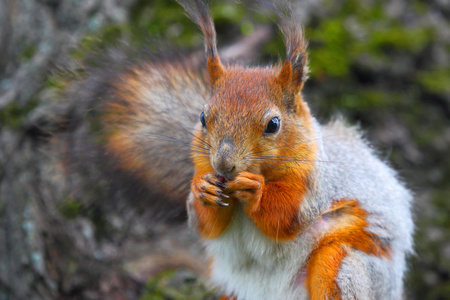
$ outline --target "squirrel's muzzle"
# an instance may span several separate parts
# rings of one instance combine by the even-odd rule
[[[232,180],[236,174],[235,147],[234,143],[231,139],[225,138],[227,139],[223,139],[219,145],[217,152],[213,158],[212,165],[218,174],[224,177],[228,180]]]

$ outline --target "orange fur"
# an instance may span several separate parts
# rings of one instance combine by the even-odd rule
[[[278,241],[283,241],[293,239],[301,229],[299,217],[299,207],[303,197],[307,189],[307,179],[301,177],[281,182],[268,182],[264,191],[259,209],[248,212],[249,216],[254,220],[258,227],[268,236]]]
[[[234,211],[235,207],[232,203],[227,207],[209,206],[205,206],[197,201],[193,204],[197,212],[198,224],[198,229],[203,239],[213,239],[219,237],[225,230],[228,226],[231,221]]]
[[[285,90],[288,88],[292,81],[293,74],[292,63],[291,65],[290,61],[285,61],[282,66],[279,74],[277,78],[278,83],[280,84],[283,90]]]
[[[310,299],[313,300],[336,299],[341,299],[339,287],[335,281],[343,259],[347,254],[346,250],[340,245],[336,243],[332,243],[328,245],[321,245],[311,257],[308,263],[306,283]]]
[[[366,218],[368,213],[361,208],[356,200],[341,200],[334,203],[331,208],[323,214],[328,218],[333,218],[336,224],[332,230],[323,236],[312,253],[307,264],[307,275],[305,283],[309,293],[311,300],[328,299],[341,299],[339,295],[340,293],[336,280],[342,261],[345,257],[349,249],[354,249],[359,250],[371,255],[389,258],[389,248],[380,241],[375,234],[369,232],[365,229],[368,225]]]
[[[122,102],[106,102],[105,113],[103,116],[103,122],[107,125],[103,126],[106,130],[106,147],[111,154],[118,158],[118,164],[121,168],[135,172],[143,179],[146,179],[147,175],[145,171],[141,170],[142,166],[146,165],[142,156],[134,150],[137,143],[133,138],[133,133],[139,129],[135,124],[133,118],[138,118],[138,112],[137,107],[139,104],[139,95],[136,95],[136,91],[140,89],[142,84],[139,79],[142,74],[136,71],[136,72],[124,75],[117,89],[117,96],[126,101]]]
[[[217,81],[222,75],[224,71],[223,67],[218,56],[214,57],[208,57],[207,64],[208,70],[213,87]]]
[[[262,176],[245,172],[240,176],[253,177],[253,182],[259,182],[258,187],[251,193],[247,192],[255,188],[251,181],[246,182],[239,177],[235,180],[237,184],[231,189],[238,190],[244,195],[239,195],[240,200],[245,202],[244,206],[244,210],[260,230],[269,237],[277,241],[285,241],[295,238],[298,233],[301,229],[301,225],[299,217],[299,207],[303,197],[307,190],[308,184],[306,178],[296,175],[289,175],[284,177],[277,181],[272,181],[266,182]],[[246,197],[245,193],[248,193]]]

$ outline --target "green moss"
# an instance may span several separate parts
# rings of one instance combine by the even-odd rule
[[[212,15],[214,22],[223,22],[224,20],[238,22],[242,20],[246,15],[248,10],[242,5],[238,5],[234,3],[230,2],[221,2],[215,1],[211,7]]]
[[[22,127],[25,118],[27,114],[38,106],[39,102],[38,98],[34,98],[27,102],[24,106],[20,106],[16,101],[14,101],[5,107],[0,111],[0,127],[7,127],[15,129],[18,129]]]
[[[450,203],[448,200],[450,196],[450,189],[446,183],[442,183],[442,186],[435,190],[432,196],[433,200],[433,214],[431,218],[420,218],[417,223],[417,231],[415,237],[415,249],[417,254],[411,258],[412,272],[410,272],[408,282],[415,284],[409,288],[414,291],[414,299],[429,299],[433,300],[446,299],[449,294],[450,288],[450,283],[446,280],[439,279],[438,276],[446,277],[450,268],[450,261],[442,248],[450,238],[450,218],[447,212],[450,210]]]
[[[80,201],[68,198],[64,201],[58,206],[58,209],[63,216],[65,218],[69,220],[73,219],[80,215],[83,211],[85,208],[84,209],[84,204]]]
[[[417,14],[421,15],[426,13],[428,11],[428,7],[426,3],[427,2],[422,1],[418,0],[420,1],[413,1],[411,4]]]
[[[424,71],[417,74],[417,80],[427,91],[435,93],[440,93],[444,94],[446,93],[450,93],[450,69],[446,68],[437,68],[430,71]]]
[[[318,28],[308,32],[311,44],[315,44],[317,46],[312,46],[310,57],[311,63],[311,72],[312,76],[319,77],[325,74],[334,77],[343,77],[348,75],[351,63],[353,59],[352,50],[352,43],[350,35],[342,25],[342,21],[339,17],[335,19],[331,19],[321,23]]]
[[[242,34],[247,35],[251,34],[254,30],[254,25],[250,22],[246,21],[248,22],[243,22],[241,26],[240,25],[241,32]]]
[[[108,236],[108,232],[112,231],[112,227],[111,225],[107,219],[103,211],[98,207],[93,206],[95,207],[90,207],[89,214],[88,212],[88,217],[90,218],[94,225],[95,231],[94,233],[96,238],[99,239],[103,237]]]
[[[199,31],[195,24],[185,15],[183,10],[180,5],[173,1],[157,0],[149,2],[150,1],[140,0],[132,12],[131,24],[132,36],[132,40],[135,42],[143,41],[150,37],[164,36],[164,39],[169,41],[175,45],[182,45],[189,48],[195,47],[201,44],[202,40],[199,35]]]
[[[162,272],[157,276],[148,281],[143,294],[140,298],[140,300],[186,300],[190,299],[192,300],[199,299],[210,300],[216,299],[215,293],[205,287],[205,286],[198,278],[191,276],[185,276],[174,270],[167,270]]]
[[[261,52],[262,60],[266,61],[270,63],[276,62],[279,59],[284,59],[285,57],[285,47],[283,39],[281,35],[277,34],[271,39],[266,43],[262,46]]]
[[[433,222],[438,225],[442,228],[450,228],[450,216],[447,214],[450,210],[450,202],[447,200],[450,199],[450,188],[447,183],[448,179],[442,183],[442,187],[434,192],[433,198],[433,202],[434,206],[438,208],[439,212],[437,213],[435,218],[433,218]],[[450,237],[450,230],[448,230],[449,239]]]
[[[361,5],[360,1],[345,1],[343,5],[332,4],[333,15],[318,21],[316,25],[305,28],[310,44],[310,58],[311,76],[315,78],[332,77],[343,78],[349,75],[357,59],[365,55],[369,55],[375,59],[382,65],[392,64],[393,53],[402,53],[417,54],[424,50],[427,45],[435,39],[436,34],[435,30],[429,27],[413,28],[406,27],[397,20],[387,15],[383,4],[375,2]]]
[[[426,299],[432,300],[436,299],[437,300],[443,299],[447,299],[448,295],[450,295],[450,283],[446,282],[448,283],[443,282],[445,283],[441,283],[435,286],[431,292],[430,290],[430,294]]]
[[[61,214],[64,218],[68,220],[72,220],[80,217],[84,217],[90,220],[94,226],[94,234],[96,239],[100,239],[109,233],[111,229],[111,226],[106,217],[104,213],[96,203],[89,203],[85,200],[90,198],[89,193],[86,193],[83,199],[76,199],[69,197],[67,198],[58,205],[58,209]],[[95,193],[95,189],[100,188],[96,185],[91,192],[93,194]]]
[[[131,30],[130,25],[124,24],[114,24],[102,27],[99,31],[89,34],[85,36],[81,39],[80,45],[81,46],[71,52],[72,57],[80,61],[84,61],[88,56],[89,53],[94,50],[98,52],[103,50],[118,43],[119,40],[123,37],[129,35]],[[97,64],[95,60],[91,60],[86,62],[84,62],[93,65]]]
[[[29,44],[25,46],[24,46],[20,54],[20,58],[24,60],[28,60],[32,58],[34,55],[36,51],[36,46],[34,45]]]
[[[349,93],[342,96],[341,101],[341,106],[348,109],[357,110],[365,110],[388,106],[392,104],[392,100],[395,96],[387,92],[380,91],[375,89],[363,89],[354,94]]]
[[[51,100],[58,101],[65,101],[64,93],[66,88],[72,84],[78,79],[82,78],[84,74],[84,68],[80,68],[73,71],[55,71],[54,74],[48,76],[44,84],[46,88],[50,89],[55,92],[61,97],[55,97]]]
[[[394,23],[390,20],[387,25],[391,25],[390,26],[379,30],[373,33],[368,41],[366,47],[371,50],[372,53],[379,51],[406,51],[416,53],[424,49],[424,48],[434,36],[434,31],[429,28],[407,28],[398,23]]]

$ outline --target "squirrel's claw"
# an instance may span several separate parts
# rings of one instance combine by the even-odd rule
[[[219,206],[224,207],[229,206],[229,203],[222,202],[221,200],[216,200],[216,202]]]
[[[221,197],[226,198],[227,198],[227,199],[231,197],[221,192],[220,191],[218,195]]]
[[[195,198],[199,201],[206,206],[208,205],[224,207],[229,206],[229,203],[221,201],[224,199],[229,199],[230,197],[222,192],[224,186],[222,182],[212,174],[206,174],[194,179],[191,188]]]

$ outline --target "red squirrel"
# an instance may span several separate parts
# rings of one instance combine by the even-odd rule
[[[307,42],[286,1],[264,2],[278,17],[279,27],[285,39],[286,58],[282,63],[264,67],[248,67],[222,63],[217,50],[215,29],[207,5],[200,0],[180,1],[193,21],[199,25],[204,35],[207,61],[205,67],[186,59],[149,59],[119,72],[111,81],[108,95],[104,97],[102,121],[106,130],[105,147],[121,168],[134,172],[150,186],[174,198],[182,198],[189,192],[187,203],[190,226],[200,233],[210,262],[209,271],[211,282],[229,299],[401,299],[403,294],[403,277],[406,270],[405,258],[412,250],[411,194],[388,165],[377,157],[368,142],[363,139],[358,129],[347,125],[339,118],[325,125],[318,124],[301,94],[308,72]],[[190,163],[189,152],[173,143],[192,135]]]
[[[207,67],[211,82],[212,94],[201,114],[199,124],[194,134],[192,153],[195,173],[191,185],[188,208],[191,225],[200,232],[211,260],[210,271],[212,280],[229,298],[246,299],[400,299],[402,295],[402,278],[405,267],[405,252],[410,251],[412,224],[409,206],[411,195],[396,178],[392,170],[375,157],[369,147],[356,130],[338,121],[327,126],[320,126],[312,116],[301,92],[307,77],[307,44],[300,26],[295,21],[286,3],[269,4],[278,17],[287,48],[286,59],[281,65],[266,67],[245,67],[222,64],[216,48],[216,40],[213,22],[204,3],[199,0],[183,5],[193,20],[198,23],[205,36]]]

